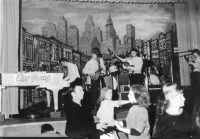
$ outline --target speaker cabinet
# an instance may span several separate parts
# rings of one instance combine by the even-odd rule
[[[148,88],[149,92],[148,90],[150,96],[150,100],[152,105],[156,105],[157,100],[160,95],[162,94],[162,90],[160,86],[149,86],[149,90]]]
[[[129,100],[128,97],[128,95],[129,91],[124,91],[120,93],[121,97],[121,100]]]

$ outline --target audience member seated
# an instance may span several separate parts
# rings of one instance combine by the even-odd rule
[[[129,94],[128,96],[129,100],[133,105],[130,109],[126,118],[124,121],[115,121],[115,126],[116,124],[117,129],[127,134],[129,139],[150,139],[150,132],[149,134],[150,127],[149,123],[147,107],[150,105],[150,100],[149,95],[147,90],[144,86],[140,85],[132,85],[130,89]]]
[[[192,117],[191,134],[192,137],[200,137],[200,102],[199,98],[197,99],[196,99],[193,110]]]
[[[168,90],[163,90],[163,89],[162,87],[162,92],[163,92],[158,98],[157,100],[156,107],[155,119],[153,131],[152,136],[154,136],[156,130],[156,126],[159,118],[163,115],[165,104],[166,106],[167,100],[165,99],[165,95],[169,94],[166,92],[172,91],[170,89],[172,88],[167,88]],[[166,87],[164,88],[165,89],[166,89]]]
[[[175,83],[168,83],[163,86],[163,92],[165,96],[166,102],[162,116],[158,119],[154,133],[154,137],[160,137],[158,138],[165,137],[189,137],[190,135],[190,119],[188,113],[183,109],[185,100],[185,98],[182,90],[177,87],[179,86]]]
[[[41,135],[38,137],[67,137],[63,135],[62,135],[58,132],[55,131],[52,125],[48,124],[43,124],[41,127]]]
[[[99,138],[99,134],[97,129],[104,131],[104,130],[107,126],[107,125],[99,123],[97,124],[94,123],[94,119],[91,112],[89,112],[85,106],[82,102],[82,101],[84,94],[83,87],[81,86],[76,85],[74,88],[70,88],[68,94],[68,101],[66,104],[67,106],[65,107],[66,113],[66,125],[65,132],[67,136],[72,137],[84,137],[88,139],[97,139]]]

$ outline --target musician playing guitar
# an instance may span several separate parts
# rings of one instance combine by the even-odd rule
[[[129,73],[130,85],[137,84],[143,84],[144,82],[144,78],[142,73],[141,75],[141,71],[143,64],[143,62],[142,57],[138,57],[138,52],[137,50],[133,48],[131,51],[130,57],[124,59],[119,57],[120,56],[115,56],[123,62],[126,64],[123,64],[123,68],[128,70]]]
[[[102,77],[101,76],[101,75],[106,74],[106,68],[104,64],[104,62],[102,58],[102,56],[99,49],[98,48],[94,48],[92,51],[92,58],[88,61],[83,69],[83,74],[87,75],[88,77],[86,78],[90,80],[90,83],[86,83],[91,85],[91,92],[93,96],[93,101],[95,106],[96,106],[98,98],[99,98],[100,82],[101,82],[102,87],[105,87],[105,83]]]

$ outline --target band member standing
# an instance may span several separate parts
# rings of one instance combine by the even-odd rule
[[[130,85],[137,84],[138,84],[142,85],[144,82],[144,77],[142,73],[141,72],[143,64],[143,60],[142,57],[138,57],[137,54],[138,56],[138,52],[137,50],[133,48],[131,51],[131,57],[124,59],[120,58],[120,60],[124,62],[128,62],[130,64],[128,65],[123,65],[123,68],[128,70],[129,73]]]
[[[195,94],[196,95],[200,96],[199,92],[200,94],[200,51],[197,49],[193,49],[192,51],[192,55],[196,58],[195,59],[192,63],[192,61],[188,61],[190,60],[186,57],[185,58],[188,63],[189,64],[193,66],[193,72],[191,74],[191,85],[193,90]]]
[[[83,69],[83,74],[87,75],[88,76],[87,79],[90,79],[91,85],[91,92],[93,96],[93,102],[95,106],[96,106],[98,98],[99,98],[100,88],[100,80],[103,88],[104,86],[105,88],[105,83],[103,81],[103,77],[102,79],[101,74],[105,74],[106,72],[106,68],[104,64],[104,62],[102,58],[102,56],[99,49],[98,48],[94,48],[92,51],[92,58],[88,61]]]

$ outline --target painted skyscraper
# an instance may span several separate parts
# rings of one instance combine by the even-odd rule
[[[102,32],[100,28],[101,27],[95,26],[93,19],[91,15],[88,15],[88,16],[85,23],[85,30],[82,34],[82,37],[80,37],[80,43],[79,41],[80,46],[79,47],[80,51],[86,54],[92,55],[91,54],[91,52],[92,48],[96,47],[100,48],[102,39]]]
[[[45,24],[46,25],[42,27],[42,35],[46,37],[53,37],[57,38],[56,32],[56,28],[55,24],[54,24],[49,21]]]
[[[56,32],[57,30],[56,34],[57,32],[57,39],[66,44],[68,43],[67,39],[68,25],[67,20],[62,16],[61,16],[58,21],[57,24]]]
[[[68,32],[68,45],[73,46],[74,51],[75,50],[79,50],[79,29],[76,27],[78,26],[72,25],[70,27],[69,25]]]
[[[126,40],[125,38],[124,43],[125,44],[128,52],[133,48],[136,48],[135,35],[135,27],[133,25],[129,24],[127,24],[126,27],[126,38],[125,36]]]
[[[116,38],[116,32],[113,25],[111,14],[110,14],[107,20],[106,25],[106,40],[110,39],[111,38]]]
[[[107,52],[108,48],[115,53],[116,53],[116,47],[117,49],[116,44],[117,41],[116,41],[118,38],[116,34],[115,28],[114,28],[112,19],[111,14],[108,16],[108,18],[106,22],[106,26],[105,24],[106,28],[106,40],[103,41],[102,44],[101,50],[103,54],[109,53]]]

